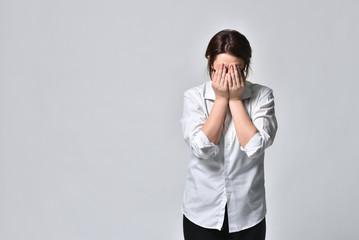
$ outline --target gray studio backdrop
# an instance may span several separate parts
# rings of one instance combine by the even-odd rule
[[[279,128],[275,143],[266,153],[266,182],[268,206],[267,225],[267,240],[338,239],[358,239],[359,196],[358,191],[358,93],[359,18],[357,14],[358,4],[354,1],[207,1],[115,1],[71,0],[51,1],[0,0],[0,239],[8,240],[149,239],[182,240],[182,218],[180,207],[186,173],[189,151],[183,140],[179,120],[182,113],[183,91],[207,80],[204,52],[209,39],[220,30],[227,28],[236,29],[246,35],[253,47],[253,63],[250,81],[267,85],[274,90]]]

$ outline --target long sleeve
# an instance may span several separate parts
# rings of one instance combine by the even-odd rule
[[[186,91],[184,95],[183,114],[181,119],[181,123],[184,139],[187,144],[190,148],[193,153],[199,158],[204,159],[208,159],[218,154],[219,146],[209,141],[206,135],[200,130],[203,125],[206,121],[208,117],[206,110],[204,99],[199,95],[201,94],[191,91]]]
[[[275,115],[274,102],[274,98],[272,90],[267,91],[262,98],[260,96],[258,103],[255,104],[251,116],[253,124],[255,125],[258,131],[250,140],[245,147],[246,148],[240,147],[245,153],[246,151],[247,156],[251,158],[255,158],[263,154],[265,149],[272,144],[276,134],[278,125]]]

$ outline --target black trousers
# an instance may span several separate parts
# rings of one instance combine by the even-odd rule
[[[222,230],[204,228],[195,224],[188,219],[183,215],[183,231],[185,240],[264,240],[266,232],[266,223],[264,218],[260,223],[250,228],[237,232],[229,233],[228,224],[228,219],[227,208],[226,206],[224,222],[223,225]]]

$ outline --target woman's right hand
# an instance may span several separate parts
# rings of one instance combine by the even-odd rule
[[[215,93],[216,99],[223,99],[228,100],[229,98],[229,93],[228,84],[226,80],[226,68],[225,64],[222,63],[217,65],[217,70],[212,73],[212,87]]]

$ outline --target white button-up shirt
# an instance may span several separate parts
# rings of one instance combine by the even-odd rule
[[[247,81],[242,97],[243,103],[251,120],[258,130],[245,147],[241,146],[237,136],[229,108],[228,107],[220,140],[218,145],[211,143],[206,136],[200,129],[206,121],[209,115],[215,99],[215,95],[210,81],[188,90],[184,94],[184,107],[181,122],[184,138],[191,150],[187,176],[182,205],[182,212],[189,220],[202,227],[220,230],[223,224],[226,203],[228,210],[228,216],[229,232],[236,232],[254,226],[264,218],[266,213],[266,206],[264,180],[264,150],[272,144],[277,130],[277,123],[274,108],[274,97],[271,89],[267,87]]]

